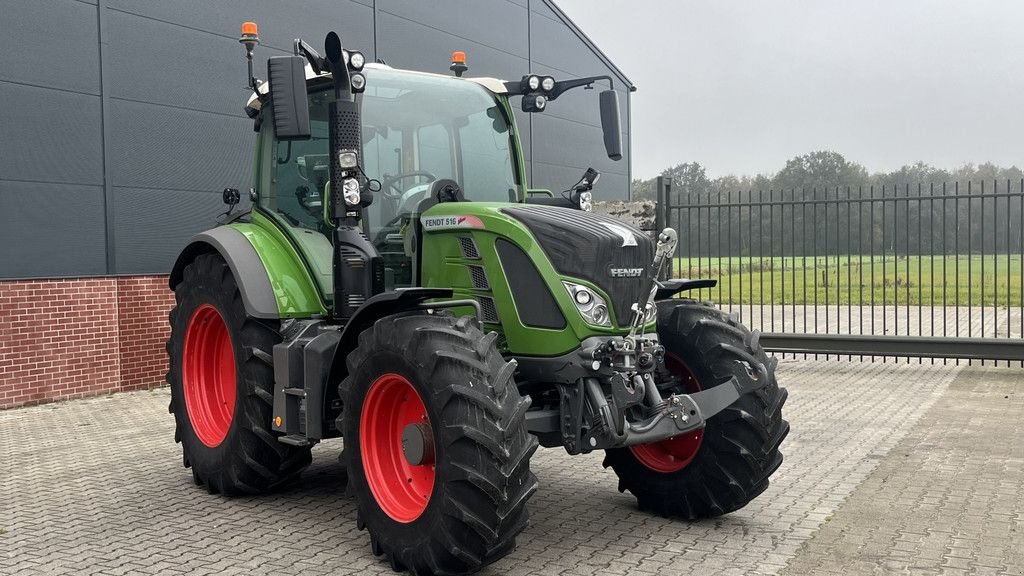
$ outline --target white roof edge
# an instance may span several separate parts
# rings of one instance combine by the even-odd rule
[[[508,92],[503,80],[490,77],[473,77],[460,79],[475,83],[495,94],[504,94]],[[257,90],[252,92],[246,102],[246,109],[259,110],[262,105],[261,98],[269,93],[269,81],[264,80],[259,83]],[[307,61],[305,65],[305,79],[309,80],[321,77],[325,78],[330,77],[330,73],[317,74]],[[443,78],[454,79],[453,76],[428,72],[400,69],[406,73],[439,77]],[[367,63],[364,68],[372,69],[395,70],[390,66],[378,63]]]

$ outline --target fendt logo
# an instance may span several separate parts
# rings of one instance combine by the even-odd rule
[[[611,277],[616,278],[629,278],[638,277],[643,274],[643,268],[610,268],[609,271]]]

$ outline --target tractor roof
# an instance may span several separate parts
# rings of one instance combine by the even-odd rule
[[[495,94],[503,94],[508,92],[504,82],[498,79],[489,77],[480,77],[478,78],[460,78],[463,80],[473,82],[482,86],[489,91]],[[269,81],[261,81],[256,90],[248,98],[246,104],[246,110],[258,111],[262,106],[262,100],[269,92]],[[307,62],[305,68],[305,77],[307,81],[322,78],[331,78],[331,73],[317,74]],[[397,70],[403,73],[436,77],[452,80],[456,78],[450,75],[408,70]],[[395,70],[391,66],[377,63],[366,63],[365,69]]]

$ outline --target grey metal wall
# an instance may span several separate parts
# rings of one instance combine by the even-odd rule
[[[0,170],[0,278],[166,273],[188,236],[211,225],[222,208],[220,190],[228,186],[244,189],[250,185],[254,134],[242,108],[246,97],[244,52],[236,40],[241,20],[258,21],[262,43],[257,52],[259,75],[264,76],[266,57],[290,52],[291,39],[299,35],[318,47],[327,31],[338,30],[346,44],[393,66],[446,73],[451,50],[466,50],[471,74],[515,79],[530,70],[562,77],[607,74],[613,75],[623,108],[624,159],[615,164],[603,152],[596,93],[577,90],[564,95],[543,114],[519,115],[532,186],[559,190],[571,185],[591,164],[604,174],[595,192],[598,199],[626,198],[629,184],[629,101],[626,81],[549,0],[307,0],[303,2],[178,0],[0,0]]]

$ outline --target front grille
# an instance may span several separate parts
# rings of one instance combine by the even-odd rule
[[[500,322],[494,301],[491,297],[481,296],[477,298],[481,306],[481,310],[483,318],[483,322],[493,324],[500,324]]]
[[[459,241],[462,252],[465,258],[470,259],[480,259],[480,254],[474,241],[471,237],[465,236],[460,236]]]
[[[486,290],[490,288],[486,273],[483,267],[475,265],[468,266],[474,288]]]

